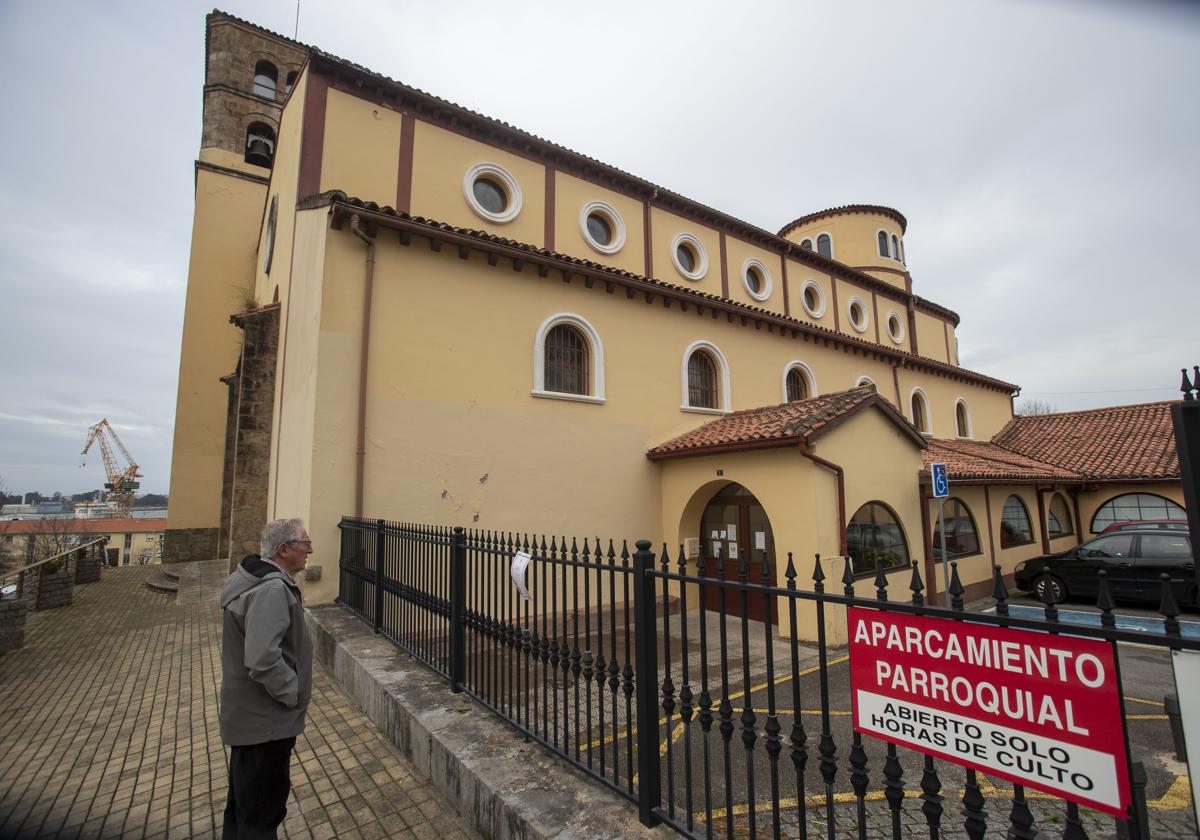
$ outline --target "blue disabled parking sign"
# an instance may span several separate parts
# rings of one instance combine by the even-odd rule
[[[949,483],[946,464],[942,463],[933,463],[931,466],[931,472],[933,491],[934,498],[943,498],[949,496]]]

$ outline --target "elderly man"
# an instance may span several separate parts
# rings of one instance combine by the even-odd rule
[[[286,812],[286,802],[290,789],[289,764],[296,738],[305,728],[305,715],[311,694],[312,650],[305,626],[301,594],[292,576],[304,568],[313,545],[301,519],[285,519],[269,522],[262,531],[259,554],[245,557],[225,584],[219,601],[223,612],[220,726],[223,742],[230,746],[228,798],[224,814],[223,839],[274,838]]]

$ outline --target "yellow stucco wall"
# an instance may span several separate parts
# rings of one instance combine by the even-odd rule
[[[895,234],[903,248],[903,235],[899,225],[892,217],[882,214],[849,212],[817,219],[788,233],[785,238],[798,243],[811,238],[815,251],[817,237],[823,233],[830,234],[832,241],[832,256],[840,262],[860,269],[891,285],[904,289],[906,284],[902,273],[907,269],[902,261],[878,255],[877,232],[881,229],[888,234],[890,251],[890,237]]]
[[[401,114],[384,106],[330,88],[327,94],[320,190],[340,189],[349,195],[386,206],[395,206],[401,126]]]
[[[411,213],[458,226],[487,232],[533,245],[543,246],[545,229],[545,170],[541,164],[417,119],[414,130],[414,144]],[[523,198],[521,212],[509,223],[495,223],[480,216],[472,210],[464,195],[463,179],[469,169],[478,163],[492,163],[507,170],[520,186]]]
[[[950,439],[958,438],[956,409],[959,399],[965,403],[969,421],[968,438],[980,441],[988,441],[1012,419],[1012,403],[1010,397],[1002,392],[973,387],[941,377],[931,377],[908,368],[900,368],[897,372],[901,398],[901,412],[912,421],[911,397],[914,389],[918,388],[924,393],[929,410],[930,433],[932,437]]]
[[[285,304],[290,280],[292,247],[294,236],[298,173],[305,99],[309,76],[307,69],[298,80],[280,119],[279,139],[268,192],[261,210],[258,250],[256,268],[255,297],[260,306],[272,302],[277,287],[280,302]],[[277,218],[272,262],[270,272],[265,272],[267,225],[272,196],[277,198]]]
[[[830,275],[816,270],[805,264],[793,259],[787,259],[787,278],[791,317],[797,320],[818,325],[830,330],[834,329],[835,319],[832,298],[833,279]],[[820,289],[821,299],[815,311],[820,314],[815,315],[807,310],[804,303],[804,288],[810,280]]]
[[[572,256],[608,265],[641,275],[646,275],[645,252],[644,206],[641,201],[562,172],[555,172],[554,181],[555,198],[554,223],[554,250]],[[593,201],[603,202],[611,206],[620,216],[626,231],[625,245],[617,253],[609,255],[597,251],[584,238],[580,223],[580,215],[583,207]]]
[[[729,299],[782,315],[785,314],[784,295],[782,280],[782,266],[779,254],[756,246],[732,236],[726,235],[726,260],[729,282]],[[747,261],[751,259],[759,261],[769,273],[770,289],[769,296],[764,300],[758,300],[750,293],[744,280],[743,271]]]
[[[233,372],[240,350],[240,330],[229,323],[229,315],[249,307],[251,303],[259,224],[266,190],[264,184],[200,168],[196,173],[195,209],[185,305],[170,484],[169,528],[215,528],[219,525],[228,391],[219,378]]]
[[[651,220],[653,276],[657,279],[717,296],[722,296],[720,246],[720,236],[717,231],[657,207],[652,207]],[[700,243],[707,254],[708,269],[706,275],[697,280],[689,279],[679,272],[673,261],[674,249],[671,244],[680,233],[692,234]],[[730,276],[731,291],[736,278]]]
[[[915,317],[917,328],[917,339],[919,356],[948,363],[950,357],[947,347],[947,327],[944,321],[917,310]]]

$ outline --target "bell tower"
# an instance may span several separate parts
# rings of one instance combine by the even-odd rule
[[[303,45],[216,10],[207,16],[202,137],[195,168],[195,202],[180,362],[164,563],[219,558],[228,548],[219,546],[230,390],[222,380],[239,367],[243,334],[230,318],[256,309],[254,282],[258,243],[282,109],[309,52]]]

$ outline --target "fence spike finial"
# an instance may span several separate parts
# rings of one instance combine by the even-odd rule
[[[1056,605],[1058,602],[1058,596],[1057,587],[1048,569],[1043,569],[1042,585],[1040,595],[1044,605],[1044,613],[1047,621],[1058,621],[1058,611]]]
[[[912,593],[912,604],[919,606],[924,605],[924,597],[922,593],[925,588],[921,578],[917,562],[912,560],[912,575],[909,588]]]
[[[1192,392],[1197,387],[1189,380],[1187,368],[1181,368],[1181,380],[1180,389],[1183,401],[1190,401],[1193,399]]]
[[[876,594],[877,600],[886,602],[888,599],[887,589],[888,585],[888,580],[882,566],[878,566],[874,581],[874,585],[876,589]]]
[[[850,562],[843,563],[842,583],[846,597],[850,598],[854,598],[854,590],[853,585],[854,577],[852,572]]]
[[[797,572],[794,563],[792,552],[787,552],[787,563],[784,575],[789,589],[796,589],[796,584]]]
[[[1098,570],[1098,587],[1097,606],[1101,613],[1101,626],[1107,628],[1115,628],[1116,622],[1114,613],[1115,603],[1111,593],[1105,570]]]
[[[1008,615],[1008,607],[1007,603],[1008,595],[1000,564],[994,564],[993,569],[994,584],[993,597],[996,602],[996,613],[999,615]]]
[[[1160,575],[1162,590],[1159,612],[1164,616],[1164,630],[1168,635],[1177,636],[1181,635],[1181,627],[1177,617],[1180,613],[1171,584],[1171,576],[1165,572]]]
[[[820,554],[818,552],[815,556],[815,563],[812,578],[814,582],[816,591],[820,592],[824,590],[823,582],[825,579],[825,574],[822,567]]]
[[[964,599],[965,589],[962,584],[959,575],[957,565],[957,561],[951,561],[951,577],[948,589],[951,607],[955,611],[963,611],[964,607]]]

